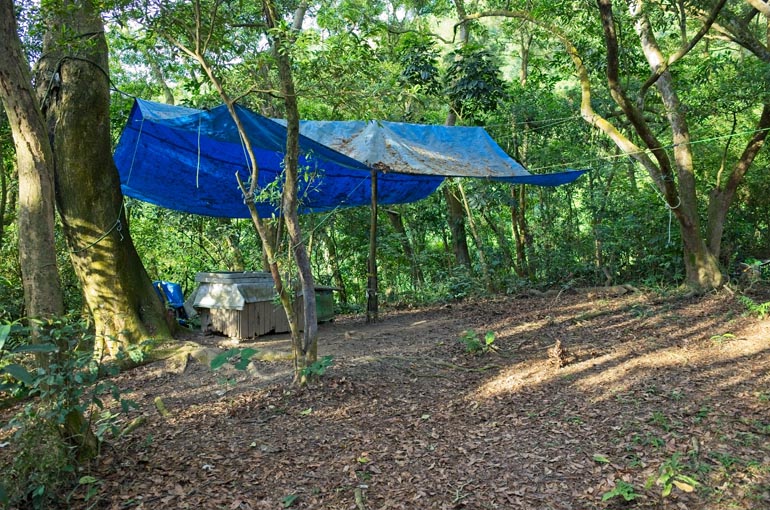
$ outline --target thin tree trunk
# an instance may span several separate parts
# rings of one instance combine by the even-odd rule
[[[402,215],[398,212],[388,208],[387,214],[391,224],[396,232],[399,236],[404,254],[410,265],[411,278],[413,289],[416,289],[424,283],[424,277],[417,261],[407,232],[403,220]]]
[[[6,209],[8,205],[8,187],[6,171],[2,158],[0,158],[0,250],[2,250],[6,223]]]
[[[444,187],[444,196],[447,204],[448,216],[448,221],[450,230],[452,249],[457,266],[464,267],[471,272],[471,261],[465,229],[465,221],[464,208],[461,202],[455,194],[452,185],[446,184]]]
[[[282,211],[299,274],[304,302],[304,330],[302,340],[298,343],[299,338],[294,338],[295,348],[300,351],[295,356],[295,376],[299,375],[299,379],[304,382],[303,369],[316,361],[317,355],[317,318],[314,280],[308,255],[302,236],[298,216],[298,197],[299,117],[297,100],[291,68],[291,64],[285,38],[277,34],[273,39],[273,51],[276,59],[283,97],[286,106],[287,126],[287,142],[284,160],[285,168],[285,180],[282,195]],[[274,0],[265,0],[263,4],[268,28],[275,29],[279,23]],[[294,32],[301,28],[302,19],[304,15],[303,3],[295,14]]]
[[[531,249],[532,239],[526,219],[526,185],[511,185],[511,197],[513,201],[511,208],[511,220],[516,247],[516,271],[519,276],[534,279],[534,265],[527,256],[528,251]]]
[[[348,304],[348,298],[345,284],[339,264],[338,253],[336,246],[336,242],[333,236],[334,232],[334,227],[330,225],[328,233],[324,229],[322,238],[328,254],[328,262],[332,273],[332,277],[334,284],[337,288],[340,302],[344,304]]]
[[[770,124],[770,104],[765,104],[754,134],[752,138],[748,143],[741,156],[734,166],[733,170],[724,185],[719,180],[710,192],[707,215],[706,238],[710,252],[718,259],[721,251],[721,240],[728,211],[734,200],[738,187],[742,183],[749,168],[753,162],[757,154],[764,144]]]
[[[150,50],[144,50],[143,52],[150,68],[151,74],[162,91],[164,96],[164,101],[166,104],[173,105],[175,104],[175,99],[173,93],[166,80],[162,69],[156,57],[152,54]]]
[[[459,183],[458,186],[469,225],[472,235],[477,247],[481,269],[487,291],[491,293],[494,292],[490,271],[487,263],[482,240],[477,230],[462,183]]]
[[[148,338],[170,337],[169,319],[140,260],[128,231],[118,173],[113,161],[110,135],[108,53],[102,21],[90,1],[70,3],[55,13],[44,41],[44,56],[38,67],[38,88],[56,159],[56,173],[57,201],[72,261],[82,286],[86,302],[94,318],[98,349],[116,355],[120,348],[138,344]]]
[[[512,253],[510,249],[508,237],[507,238],[503,228],[485,211],[481,210],[480,212],[485,221],[495,235],[502,254],[503,264],[507,270],[515,270],[515,266]]]
[[[227,230],[223,235],[229,252],[228,263],[228,267],[230,271],[239,271],[241,272],[246,270],[245,258],[242,249],[241,249],[235,236],[229,229],[232,224],[232,220],[229,218],[219,218],[217,222]]]
[[[370,221],[369,251],[367,277],[367,306],[366,323],[373,323],[378,321],[378,282],[376,252],[377,252],[377,214],[378,208],[377,197],[378,193],[377,188],[377,170],[372,168],[371,175],[371,198]]]
[[[446,199],[452,245],[456,266],[465,267],[470,273],[472,270],[471,261],[465,228],[464,208],[454,192],[454,185],[448,179],[444,189],[444,195]],[[458,44],[462,46],[468,43],[469,33],[467,24],[461,24],[457,31]],[[457,119],[457,105],[451,103],[445,123],[446,126],[455,126]],[[463,20],[466,15],[464,0],[454,0],[455,7],[458,19]]]

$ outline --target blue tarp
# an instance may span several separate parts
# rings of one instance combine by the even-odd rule
[[[371,202],[371,168],[378,169],[378,203],[385,205],[412,202],[426,197],[436,189],[445,176],[482,177],[511,182],[554,186],[571,182],[584,172],[578,171],[532,176],[498,147],[483,129],[376,122],[302,122],[299,161],[304,176],[300,180],[300,213],[321,212],[337,208],[365,205]],[[136,100],[115,152],[115,160],[125,195],[168,208],[202,215],[226,217],[245,217],[249,215],[235,177],[237,172],[245,183],[250,175],[248,158],[234,123],[225,105],[206,111],[140,100]],[[259,187],[264,188],[280,178],[285,148],[286,131],[283,125],[240,106],[236,107],[256,154],[259,170]],[[261,216],[277,214],[275,206],[266,201],[257,203]]]

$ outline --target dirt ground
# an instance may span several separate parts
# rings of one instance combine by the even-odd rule
[[[86,488],[76,492],[71,508],[120,509],[518,509],[670,508],[675,509],[770,509],[770,322],[745,315],[746,309],[728,290],[700,297],[671,297],[633,292],[620,296],[587,291],[543,296],[509,296],[417,309],[385,310],[376,324],[366,324],[361,316],[345,316],[320,326],[319,356],[333,355],[333,363],[319,380],[303,390],[292,386],[287,335],[275,335],[237,345],[260,348],[259,358],[244,372],[226,366],[216,371],[191,360],[184,369],[163,361],[124,373],[117,381],[125,396],[140,404],[124,421],[144,415],[144,425],[105,446],[101,461],[90,471],[99,493],[85,501]],[[460,338],[470,329],[482,340],[489,330],[495,333],[494,350],[470,355]],[[191,339],[212,347],[229,348],[234,343],[226,338],[196,334]],[[153,403],[159,396],[170,414],[163,418]],[[768,290],[753,294],[757,303],[770,301]],[[552,349],[558,340],[564,351]]]

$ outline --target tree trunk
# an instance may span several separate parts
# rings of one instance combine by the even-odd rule
[[[227,247],[228,255],[228,269],[231,271],[237,271],[241,272],[246,270],[246,264],[244,255],[236,237],[230,230],[230,226],[232,225],[232,220],[229,218],[218,218],[218,222],[225,230],[223,234]]]
[[[452,249],[455,259],[456,266],[464,267],[471,272],[471,262],[465,229],[465,222],[464,209],[462,204],[455,194],[452,185],[446,184],[444,187],[444,196],[447,204],[448,216],[448,221],[450,229]]]
[[[511,196],[513,200],[513,205],[511,205],[511,221],[514,234],[516,249],[516,272],[520,277],[534,279],[534,268],[527,256],[528,249],[531,247],[531,237],[526,219],[526,185],[511,185]]]
[[[0,40],[6,41],[6,47],[0,54],[0,96],[3,101],[13,137],[16,153],[19,184],[19,210],[18,214],[19,242],[19,253],[27,316],[33,318],[46,318],[63,314],[63,300],[57,265],[54,237],[54,186],[53,182],[54,160],[46,132],[44,119],[32,90],[29,67],[18,36],[13,4],[11,0],[0,0]]]
[[[494,233],[501,251],[504,266],[507,272],[514,270],[515,266],[509,244],[509,241],[503,228],[486,212],[483,210],[480,212],[486,223]]]
[[[53,14],[44,42],[44,52],[38,70],[38,88],[56,160],[56,174],[57,202],[73,264],[82,286],[86,301],[94,319],[97,347],[115,355],[121,347],[136,345],[147,338],[170,337],[170,331],[167,315],[140,260],[128,231],[118,173],[112,158],[109,106],[108,52],[100,15],[89,1],[67,3]]]
[[[462,204],[454,193],[454,186],[448,178],[443,190],[447,205],[452,246],[456,265],[466,268],[470,273],[472,269],[465,227],[464,209]],[[464,23],[458,27],[457,34],[458,44],[462,46],[468,43],[469,37],[468,25]],[[445,123],[446,126],[455,126],[457,118],[457,105],[451,103]],[[465,18],[466,12],[463,0],[454,0],[457,17],[461,20]]]
[[[344,281],[339,265],[338,254],[335,240],[333,236],[334,231],[333,226],[329,226],[329,231],[323,230],[322,238],[328,254],[328,261],[332,273],[332,277],[334,284],[338,289],[339,300],[343,304],[348,304],[348,298]]]
[[[424,283],[424,278],[420,267],[417,261],[407,232],[403,220],[402,215],[398,212],[389,208],[386,212],[392,226],[400,238],[404,254],[410,265],[412,285],[413,289],[416,289]]]
[[[371,175],[371,203],[370,218],[369,253],[367,261],[367,306],[366,323],[373,323],[378,321],[378,280],[376,255],[377,239],[377,220],[378,206],[377,197],[378,193],[377,186],[377,170],[372,168]]]
[[[679,222],[684,246],[684,257],[687,284],[695,288],[708,289],[721,286],[724,280],[716,258],[708,249],[701,235],[691,143],[685,110],[681,105],[670,71],[663,69],[667,62],[660,50],[648,20],[641,8],[641,2],[635,1],[630,4],[631,15],[635,20],[635,28],[640,38],[642,49],[652,72],[659,77],[655,83],[657,90],[664,105],[673,136],[674,158],[678,187],[678,203],[673,203],[673,184],[661,178],[661,190],[666,197],[668,206],[674,213]]]
[[[273,51],[276,59],[281,85],[281,89],[286,108],[287,126],[287,142],[284,160],[285,168],[285,180],[282,195],[282,211],[299,274],[304,302],[304,330],[302,339],[293,338],[295,349],[295,377],[299,376],[300,383],[304,381],[303,369],[316,361],[317,355],[317,318],[315,292],[315,285],[309,258],[302,236],[298,216],[298,197],[299,117],[297,101],[286,38],[277,31],[273,38]],[[278,19],[276,7],[274,0],[265,0],[263,4],[267,26],[273,30],[278,26]],[[295,23],[291,30],[298,31],[301,27],[302,18],[304,15],[304,1],[295,15]]]
[[[723,186],[718,178],[716,186],[710,191],[707,216],[706,239],[710,253],[718,260],[721,252],[721,240],[728,211],[734,200],[738,187],[742,183],[749,168],[753,162],[757,154],[764,144],[770,122],[770,104],[765,104],[754,134],[737,162]]]
[[[480,267],[487,291],[491,293],[494,292],[494,288],[489,267],[487,263],[482,240],[476,227],[462,183],[458,183],[458,188],[460,192],[464,209],[467,216],[470,229],[478,251]]]
[[[8,206],[8,185],[5,165],[1,157],[0,160],[0,250],[2,250],[6,223],[6,210]]]
[[[45,120],[35,98],[29,69],[18,35],[12,0],[0,0],[0,40],[6,41],[6,50],[0,53],[0,92],[13,134],[16,150],[19,179],[19,233],[19,254],[28,317],[44,319],[63,314],[63,297],[58,273],[54,240],[54,155],[46,131]],[[74,446],[78,460],[84,461],[96,457],[98,450],[98,440],[75,402],[70,402],[70,409],[62,426],[62,435]],[[48,360],[41,355],[37,358],[39,365],[46,367]]]

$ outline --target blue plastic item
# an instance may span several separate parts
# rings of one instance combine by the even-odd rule
[[[371,204],[371,169],[377,169],[378,203],[385,205],[411,202],[425,198],[437,188],[446,176],[487,178],[509,182],[554,186],[574,181],[585,171],[575,171],[533,176],[502,150],[482,128],[353,121],[349,122],[302,122],[300,145],[299,213],[310,213]],[[136,100],[114,155],[125,195],[168,208],[203,215],[223,217],[250,217],[235,176],[247,183],[251,174],[249,157],[226,106],[220,106],[206,111],[140,100]],[[258,161],[260,190],[277,181],[276,191],[280,191],[286,140],[285,125],[235,105]],[[260,215],[265,217],[280,214],[275,205],[263,200],[255,202]]]
[[[184,303],[184,297],[180,284],[160,280],[152,282],[161,297],[173,308],[183,307]]]

